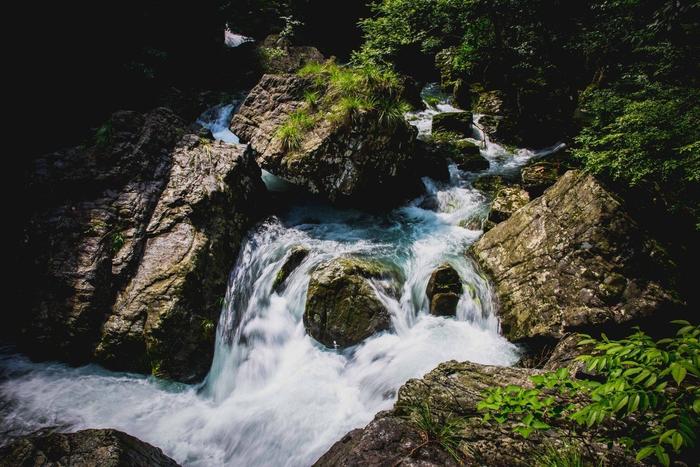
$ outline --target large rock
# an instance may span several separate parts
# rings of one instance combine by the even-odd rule
[[[83,467],[91,466],[110,467],[178,467],[177,463],[166,455],[159,449],[127,434],[113,429],[89,429],[71,433],[53,433],[45,435],[24,437],[0,449],[0,466]]]
[[[438,316],[454,316],[456,313],[456,308],[463,291],[463,286],[458,272],[450,265],[446,263],[437,268],[431,275],[426,290],[426,294],[429,300],[431,314]]]
[[[669,319],[665,312],[677,302],[672,287],[673,267],[661,247],[645,234],[635,221],[627,214],[621,201],[590,175],[571,170],[540,197],[517,211],[506,221],[498,224],[471,247],[473,255],[493,280],[499,303],[499,315],[504,333],[510,340],[557,339],[574,330],[610,327],[624,323],[632,323],[653,317],[663,321]]]
[[[158,109],[144,116],[131,112],[118,112],[98,135],[96,144],[52,154],[38,160],[32,184],[40,199],[27,230],[27,253],[35,278],[31,309],[22,322],[22,348],[36,356],[80,363],[96,359],[113,369],[147,372],[188,381],[205,375],[213,349],[212,325],[218,319],[220,298],[225,292],[227,276],[241,240],[254,218],[252,199],[264,194],[259,168],[245,146],[229,146],[192,135],[184,135],[184,124],[167,109]]]
[[[391,325],[391,317],[389,312],[380,300],[369,280],[391,279],[393,272],[378,262],[348,257],[335,259],[322,264],[312,273],[308,289],[306,305],[303,320],[308,333],[319,342],[331,348],[353,346],[375,333],[389,329]]]
[[[322,118],[305,134],[299,148],[289,149],[276,133],[294,111],[305,108],[304,93],[311,84],[307,79],[294,75],[265,75],[250,93],[239,111],[232,120],[231,129],[245,142],[249,142],[261,167],[280,177],[336,202],[364,205],[390,204],[418,193],[422,188],[420,181],[421,169],[415,150],[416,129],[402,121],[392,128],[380,123],[374,113],[362,112],[347,120]]]
[[[484,423],[477,407],[484,390],[496,386],[518,385],[531,387],[530,377],[541,371],[529,369],[489,366],[451,361],[440,365],[422,378],[410,380],[399,390],[398,400],[392,410],[379,413],[371,423],[362,429],[353,430],[331,447],[314,465],[320,467],[392,466],[396,465],[420,467],[470,465],[511,466],[532,466],[544,442],[556,448],[571,445],[570,426],[558,425],[543,433],[535,432],[527,439],[513,432],[510,422],[498,425]],[[437,427],[449,416],[460,420],[457,434],[459,441],[456,451],[459,461],[448,453],[413,420],[414,414],[427,405],[434,423]],[[579,440],[587,446],[582,452],[585,460],[598,462],[603,457],[609,462],[605,465],[635,465],[634,460],[626,456],[624,450],[617,443],[610,447],[600,440],[603,428],[590,430]]]

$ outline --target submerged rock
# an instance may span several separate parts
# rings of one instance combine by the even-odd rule
[[[315,339],[330,348],[356,345],[375,333],[389,329],[391,325],[391,317],[389,312],[380,300],[369,281],[373,279],[387,279],[392,277],[392,271],[382,264],[375,261],[347,257],[332,260],[321,265],[312,273],[308,288],[307,299],[303,319],[306,330]]]
[[[484,423],[477,406],[486,389],[496,386],[517,385],[531,387],[530,376],[538,374],[540,370],[479,365],[474,363],[450,361],[442,364],[422,378],[410,380],[400,388],[397,401],[392,410],[381,412],[364,428],[351,431],[329,449],[314,465],[318,467],[343,467],[373,465],[391,466],[400,465],[429,467],[467,465],[512,466],[532,466],[545,441],[555,449],[571,444],[570,426],[555,426],[544,432],[534,432],[528,439],[516,434],[507,421],[504,425]],[[580,451],[585,460],[598,462],[602,457],[611,465],[635,465],[634,459],[629,457],[619,445],[609,446],[602,438],[606,428],[594,428],[585,432],[581,441],[587,448]],[[447,415],[461,422],[454,427],[458,441],[455,451],[456,459],[428,434],[416,420],[418,414],[429,417],[439,427]],[[430,411],[426,415],[425,406]]]
[[[431,140],[421,143],[430,147],[430,151],[435,157],[444,160],[449,160],[456,164],[460,170],[467,171],[479,171],[488,169],[490,165],[488,160],[482,156],[478,145],[456,133],[451,133],[439,132],[433,134]]]
[[[261,167],[276,175],[334,202],[357,205],[394,204],[399,201],[418,194],[422,189],[420,178],[423,169],[415,148],[416,129],[402,120],[391,126],[381,123],[375,114],[363,110],[344,120],[321,118],[304,132],[297,148],[289,148],[277,132],[286,123],[292,113],[308,106],[304,99],[304,93],[312,84],[307,79],[294,75],[265,75],[250,93],[231,123],[231,130],[245,142],[249,142]]]
[[[189,381],[205,375],[213,352],[214,335],[209,324],[217,321],[230,267],[235,258],[242,237],[255,218],[255,207],[265,192],[259,168],[245,147],[225,145],[196,135],[184,135],[184,123],[167,109],[157,109],[145,115],[119,111],[99,133],[95,145],[67,150],[39,158],[32,181],[34,190],[41,198],[28,227],[27,256],[36,277],[32,307],[22,325],[22,348],[40,358],[64,359],[77,364],[96,359],[113,369],[156,373],[161,376]]]
[[[433,133],[445,132],[450,133],[455,133],[463,137],[468,137],[472,136],[472,114],[469,112],[445,112],[434,115],[432,121],[432,129]]]
[[[427,286],[426,293],[430,303],[430,313],[437,316],[454,316],[456,313],[456,308],[463,291],[463,286],[458,272],[450,265],[446,263],[437,268],[431,275]]]
[[[530,200],[528,192],[517,186],[508,186],[500,189],[497,193],[491,205],[491,210],[488,219],[494,223],[498,223],[507,219],[515,212],[527,204]]]
[[[0,465],[7,466],[85,467],[89,466],[112,467],[178,467],[177,463],[157,448],[125,433],[111,429],[89,429],[71,433],[52,433],[45,435],[23,437],[0,449]]]
[[[309,249],[302,246],[295,246],[290,251],[284,263],[276,275],[275,279],[272,286],[272,290],[276,292],[283,290],[286,280],[292,273],[304,260],[310,252]]]
[[[493,280],[500,306],[499,315],[504,333],[510,340],[557,339],[572,331],[613,326],[653,318],[668,320],[667,312],[677,304],[673,284],[673,266],[662,248],[648,236],[627,213],[621,201],[590,175],[571,170],[540,197],[516,212],[508,220],[497,225],[472,246],[473,255]]]

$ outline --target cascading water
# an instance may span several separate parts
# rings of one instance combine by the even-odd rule
[[[392,407],[398,389],[408,378],[419,377],[442,362],[453,359],[508,366],[517,360],[517,348],[499,335],[489,286],[465,255],[465,250],[482,232],[462,227],[463,221],[486,214],[488,200],[470,185],[475,176],[452,167],[450,183],[438,183],[425,178],[426,195],[384,215],[337,209],[316,201],[299,201],[251,231],[232,271],[224,309],[218,326],[215,356],[209,375],[201,385],[193,386],[163,382],[152,377],[108,372],[92,364],[78,369],[55,363],[35,364],[9,351],[2,354],[0,398],[5,404],[0,410],[6,438],[53,425],[66,430],[100,427],[117,428],[162,448],[169,455],[185,465],[309,465],[349,430],[366,425],[378,411]],[[302,318],[310,271],[322,261],[344,255],[358,255],[388,262],[400,269],[405,279],[398,298],[377,291],[392,314],[393,330],[371,337],[354,348],[341,351],[325,349],[305,334]],[[454,320],[430,316],[425,291],[430,273],[444,261],[453,264],[467,285]],[[487,140],[483,154],[492,162],[488,173],[508,173],[539,153],[523,150],[514,155]],[[282,293],[272,293],[272,283],[290,248],[303,244],[311,252],[290,277]],[[200,120],[220,139],[236,144],[237,140],[225,127],[235,106],[221,106]],[[432,114],[451,109],[445,100],[435,108],[406,115],[424,135],[429,133]],[[265,180],[269,187],[282,190],[285,185],[266,173]]]

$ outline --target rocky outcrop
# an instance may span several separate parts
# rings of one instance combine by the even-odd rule
[[[416,129],[402,121],[391,127],[381,123],[375,114],[362,111],[345,120],[321,118],[303,136],[298,148],[289,149],[277,132],[293,112],[307,107],[303,94],[311,84],[307,79],[294,75],[265,75],[249,95],[232,121],[231,130],[245,142],[249,142],[262,168],[297,185],[304,187],[310,192],[321,195],[334,202],[376,206],[378,202],[390,204],[422,191],[420,180],[421,168],[415,152]]]
[[[426,290],[426,294],[430,304],[430,313],[437,316],[454,316],[456,313],[456,308],[463,291],[463,286],[458,272],[450,265],[446,263],[437,268],[431,275]]]
[[[466,137],[472,136],[472,114],[469,112],[445,112],[434,115],[432,121],[432,129],[433,133],[441,133],[439,132],[454,133]]]
[[[672,265],[661,247],[649,237],[627,213],[622,202],[591,176],[571,170],[540,197],[517,211],[508,220],[497,225],[472,246],[472,254],[494,282],[499,305],[499,315],[504,334],[511,340],[558,339],[573,330],[612,327],[624,323],[628,324],[655,317],[663,321],[669,319],[665,313],[676,304],[673,282]]]
[[[250,201],[264,194],[258,166],[243,146],[230,146],[185,133],[184,124],[167,109],[157,109],[145,115],[119,111],[98,133],[95,144],[45,156],[38,160],[32,184],[40,199],[27,229],[26,253],[36,279],[31,311],[21,323],[25,350],[41,358],[64,359],[78,364],[96,359],[111,368],[147,372],[182,380],[192,380],[206,373],[213,348],[213,334],[207,324],[216,321],[219,312],[218,299],[224,294],[228,272],[237,252],[239,242],[254,218]]]
[[[517,186],[509,186],[499,189],[491,205],[491,209],[489,215],[489,220],[494,223],[503,222],[519,209],[526,205],[530,200],[528,192]]]
[[[283,290],[286,280],[292,273],[304,260],[310,252],[309,249],[302,246],[294,246],[289,253],[284,263],[276,275],[271,289],[276,292]]]
[[[353,346],[375,333],[389,329],[391,325],[390,313],[379,299],[370,280],[391,280],[393,272],[379,262],[347,257],[338,258],[322,264],[312,273],[308,288],[307,299],[303,319],[307,332],[315,339],[330,348]]]
[[[487,366],[467,362],[461,363],[450,361],[442,364],[422,378],[410,380],[399,390],[398,400],[392,410],[379,413],[371,423],[362,429],[353,430],[329,449],[314,465],[318,467],[333,466],[392,466],[397,465],[430,467],[468,465],[511,466],[534,466],[534,460],[545,443],[555,448],[571,445],[571,433],[567,427],[557,425],[542,433],[536,432],[526,439],[514,432],[508,421],[502,425],[485,423],[476,407],[485,389],[497,386],[517,385],[531,387],[530,377],[541,370]],[[598,439],[598,429],[591,429],[585,436],[586,449],[580,451],[586,460],[597,462],[606,458],[606,465],[635,465],[634,459],[628,457],[619,445],[610,446]],[[439,427],[448,417],[461,422],[456,425],[458,444],[454,457],[444,450],[434,437],[424,431],[425,424],[416,423],[416,414],[428,407],[429,413],[421,412]]]
[[[53,433],[45,435],[24,437],[0,449],[0,466],[71,467],[97,466],[104,467],[178,467],[177,463],[166,455],[159,449],[127,434],[113,429],[90,429],[71,433]]]

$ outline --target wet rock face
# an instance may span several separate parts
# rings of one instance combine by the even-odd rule
[[[472,134],[472,114],[469,112],[447,112],[434,115],[432,122],[432,129],[433,133],[445,132],[458,134],[464,137],[470,137]]]
[[[617,325],[657,317],[661,319],[662,315],[676,304],[676,295],[673,290],[673,267],[663,250],[641,230],[637,223],[627,214],[620,200],[604,188],[594,177],[571,170],[541,196],[486,233],[471,249],[473,255],[493,280],[500,305],[499,315],[505,335],[513,341],[541,338],[559,339],[569,331]]]
[[[468,362],[460,363],[453,361],[442,364],[422,378],[409,380],[399,391],[398,400],[392,410],[379,413],[372,422],[362,429],[352,431],[332,446],[314,465],[319,466],[345,466],[383,465],[436,466],[483,465],[504,466],[533,466],[535,457],[545,441],[556,447],[570,443],[570,433],[565,426],[556,426],[544,433],[534,433],[527,439],[512,432],[512,427],[486,424],[476,407],[486,389],[495,386],[517,385],[531,387],[530,377],[542,371],[533,369],[486,366]],[[432,414],[449,414],[461,420],[459,437],[461,441],[457,449],[461,462],[450,455],[436,442],[425,442],[426,434],[411,418],[411,413],[425,404],[429,405]],[[584,455],[597,462],[604,455],[611,465],[634,465],[633,459],[628,458],[619,447],[609,449],[606,443],[598,441],[599,432],[595,429],[587,432],[585,442],[589,450],[584,450]]]
[[[389,329],[391,325],[391,317],[389,312],[379,299],[369,280],[374,279],[390,279],[393,273],[380,263],[356,258],[338,258],[320,265],[311,275],[303,319],[306,330],[313,338],[330,348],[356,345],[375,333]]]
[[[427,286],[426,293],[430,303],[430,313],[437,316],[455,316],[458,303],[463,291],[463,286],[459,274],[453,267],[448,264],[443,264],[432,273]]]
[[[283,290],[286,281],[292,273],[304,260],[310,252],[308,249],[302,246],[295,246],[289,253],[283,265],[278,272],[273,283],[272,290],[278,292]]]
[[[24,437],[0,449],[0,465],[7,466],[77,467],[89,466],[116,467],[126,466],[141,467],[178,467],[177,463],[166,455],[159,449],[127,434],[113,429],[91,429],[70,433],[52,433],[47,435]]]
[[[116,114],[96,145],[48,155],[38,160],[33,183],[41,198],[28,227],[27,256],[38,278],[32,308],[22,326],[23,347],[35,356],[81,363],[95,359],[113,369],[156,373],[162,376],[187,381],[201,377],[207,371],[213,349],[213,333],[203,332],[207,323],[218,320],[219,298],[224,294],[228,272],[242,237],[256,216],[249,207],[258,204],[265,191],[253,155],[242,146],[229,146],[194,135],[184,135],[184,124],[167,109],[158,109],[145,115],[125,111]]]
[[[265,75],[248,96],[231,123],[231,130],[245,142],[249,142],[261,167],[280,177],[337,203],[376,206],[377,202],[392,204],[419,193],[422,189],[420,178],[422,168],[415,149],[416,129],[402,121],[392,128],[380,125],[376,117],[365,112],[345,121],[340,122],[322,119],[306,132],[298,149],[287,149],[276,132],[295,110],[307,108],[303,96],[310,83],[306,79],[293,75]]]

